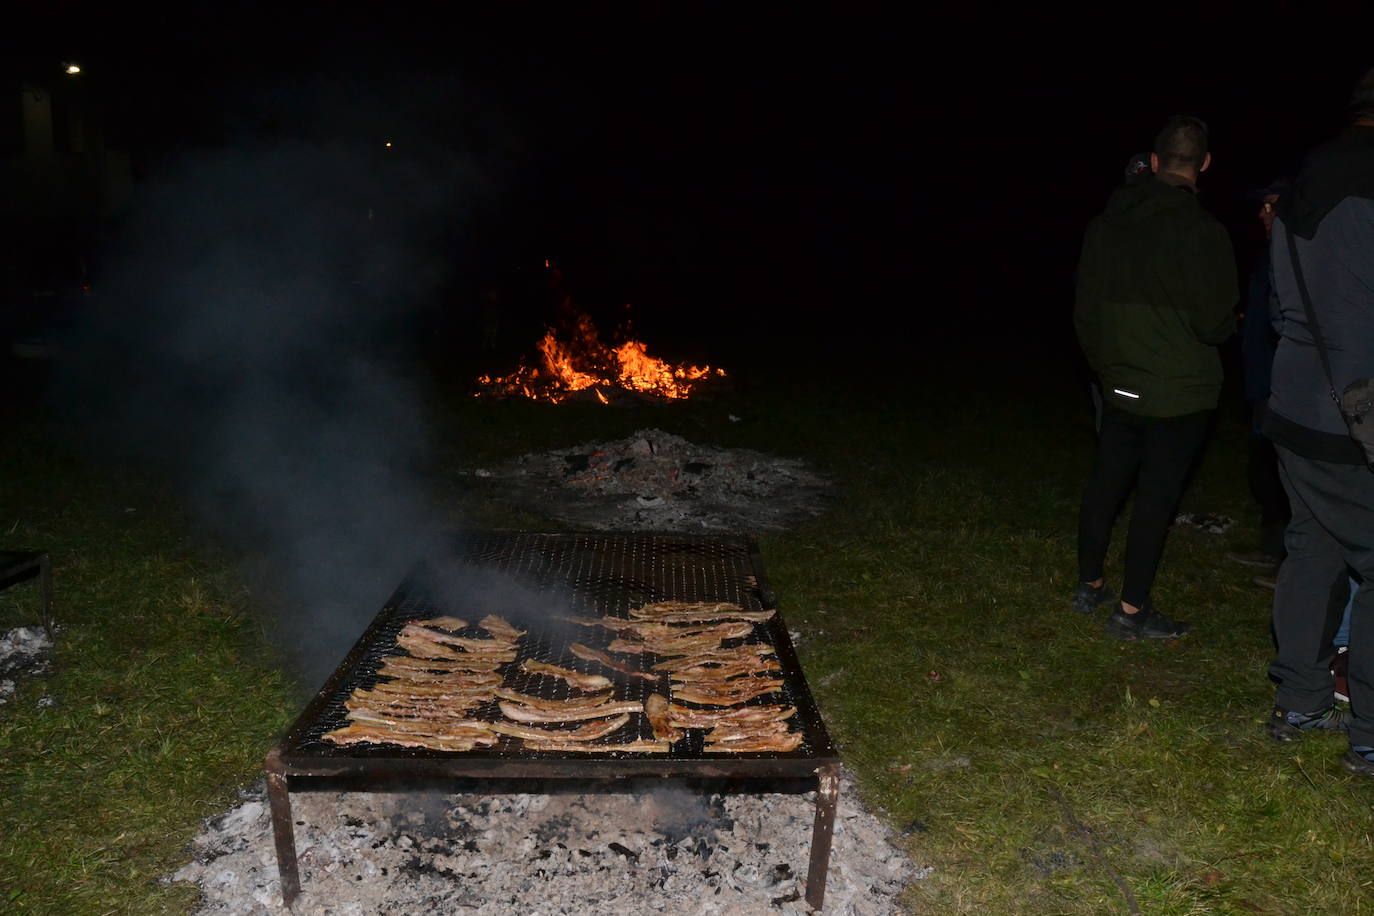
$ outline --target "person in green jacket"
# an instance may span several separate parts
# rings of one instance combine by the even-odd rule
[[[1171,638],[1186,634],[1190,625],[1171,619],[1154,608],[1149,595],[1188,471],[1203,443],[1222,387],[1222,368],[1217,346],[1234,333],[1239,294],[1232,246],[1226,230],[1198,201],[1197,180],[1211,165],[1206,124],[1191,116],[1174,116],[1157,135],[1151,159],[1154,179],[1118,189],[1087,229],[1079,265],[1074,318],[1078,341],[1101,386],[1105,403],[1096,459],[1080,508],[1078,542],[1079,581],[1074,608],[1086,614],[1117,599],[1105,582],[1104,563],[1118,510],[1133,489],[1136,496],[1127,538],[1121,598],[1106,620],[1106,631],[1120,639]]]

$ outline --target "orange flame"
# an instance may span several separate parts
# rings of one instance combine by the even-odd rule
[[[484,375],[477,380],[482,389],[476,394],[515,395],[557,403],[567,398],[571,393],[590,388],[601,403],[611,403],[601,388],[616,388],[669,399],[683,399],[690,396],[694,387],[712,377],[723,378],[726,374],[723,369],[685,364],[673,365],[650,356],[643,342],[631,338],[613,348],[602,343],[594,323],[586,313],[579,313],[567,340],[560,339],[554,329],[549,328],[537,346],[540,355],[539,364],[533,367],[522,360],[515,372],[503,377]]]

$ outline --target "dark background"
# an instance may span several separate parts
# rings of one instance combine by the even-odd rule
[[[630,314],[651,355],[725,366],[749,405],[756,381],[804,398],[816,383],[885,405],[895,424],[927,422],[907,384],[957,399],[969,384],[989,386],[1026,411],[1078,396],[1086,447],[1092,412],[1072,328],[1072,279],[1084,227],[1170,114],[1192,112],[1212,125],[1214,168],[1202,180],[1206,203],[1231,227],[1241,271],[1250,268],[1262,234],[1246,191],[1294,170],[1304,149],[1336,132],[1350,88],[1372,60],[1367,3],[1203,4],[1176,10],[1117,7],[1093,17],[964,4],[956,12],[762,4],[643,8],[505,3],[495,10],[408,3],[277,5],[185,2],[172,7],[34,5],[7,13],[0,36],[15,119],[41,84],[57,110],[80,103],[101,119],[106,145],[129,155],[133,194],[98,224],[33,212],[3,224],[6,276],[23,276],[43,238],[80,250],[90,289],[73,295],[54,358],[0,362],[0,411],[34,409],[113,473],[142,466],[212,534],[239,549],[260,597],[278,607],[284,645],[300,645],[306,683],[328,668],[416,558],[445,549],[450,518],[434,503],[431,470],[455,460],[434,445],[432,400],[471,394],[478,371],[507,369],[532,352],[550,312],[545,259],[562,272],[576,302],[608,330]],[[494,284],[516,288],[495,349],[482,348],[480,294]],[[73,149],[28,158],[73,175],[98,157]],[[0,124],[0,145],[27,136],[20,121]],[[1224,348],[1233,386],[1237,378],[1235,341]],[[69,59],[84,67],[73,83],[59,66]]]
[[[1242,272],[1252,260],[1260,235],[1243,192],[1295,169],[1304,149],[1335,131],[1351,84],[1371,63],[1368,3],[1207,3],[1172,12],[1123,7],[1095,15],[1015,13],[971,3],[963,13],[897,12],[839,4],[804,13],[796,6],[657,8],[515,4],[469,13],[434,4],[183,4],[173,8],[45,9],[16,15],[14,60],[32,68],[71,58],[86,64],[87,91],[99,96],[110,135],[131,152],[140,193],[197,158],[292,145],[362,150],[366,175],[355,181],[345,169],[289,207],[319,205],[345,222],[376,197],[375,241],[407,249],[389,261],[398,296],[425,299],[423,333],[440,332],[465,353],[478,293],[491,277],[553,259],[581,305],[606,322],[621,317],[626,302],[652,352],[728,361],[789,351],[841,365],[1004,350],[1071,356],[1071,278],[1083,226],[1119,181],[1126,156],[1149,147],[1154,131],[1170,113],[1196,113],[1213,127],[1215,166],[1203,179],[1208,204],[1232,229]],[[396,281],[397,273],[444,275],[416,290]],[[104,266],[129,252],[110,242]],[[282,176],[244,182],[260,190]],[[135,215],[151,195],[135,194]],[[176,210],[173,191],[157,201]],[[511,354],[527,342],[504,340]]]

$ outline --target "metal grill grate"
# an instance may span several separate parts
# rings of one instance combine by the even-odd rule
[[[756,556],[748,539],[644,535],[486,533],[467,536],[450,562],[419,565],[388,602],[338,672],[315,713],[294,729],[286,753],[310,757],[453,757],[458,753],[381,745],[341,747],[320,739],[325,732],[347,725],[344,702],[356,687],[374,687],[383,657],[397,653],[396,634],[412,619],[443,615],[462,616],[470,626],[459,635],[484,637],[475,622],[488,613],[496,613],[527,632],[520,640],[516,662],[505,667],[504,684],[521,692],[562,700],[575,694],[563,680],[520,671],[519,664],[529,658],[612,679],[616,698],[641,701],[653,692],[670,693],[666,676],[650,680],[627,675],[573,655],[569,647],[577,641],[594,647],[607,641],[610,631],[559,620],[563,616],[629,616],[629,609],[655,600],[726,601],[754,611],[770,607],[771,599],[756,572]],[[742,705],[782,703],[797,708],[795,719],[804,741],[798,749],[773,756],[812,757],[829,751],[829,743],[780,618],[776,616],[730,644],[767,643],[783,663],[783,688]],[[524,749],[522,739],[502,737],[493,748],[460,752],[473,757],[536,755],[543,757],[585,756]],[[644,716],[634,716],[628,726],[589,745],[615,744],[636,738],[651,739],[652,730]],[[703,756],[703,733],[692,729],[670,751],[674,757]],[[474,709],[470,717],[493,722],[503,718],[494,700]],[[481,578],[481,572],[501,574],[505,581]],[[632,655],[619,657],[631,665],[638,663]]]
[[[379,744],[338,746],[321,739],[323,733],[347,725],[344,702],[356,688],[374,686],[383,656],[397,653],[396,636],[410,619],[444,615],[461,617],[471,624],[463,635],[486,636],[475,623],[494,613],[522,630],[516,662],[502,667],[504,684],[522,692],[560,700],[573,694],[564,680],[521,672],[518,664],[528,658],[611,678],[617,699],[642,700],[652,691],[671,696],[667,677],[645,681],[574,656],[569,647],[575,642],[603,648],[611,631],[558,620],[558,616],[628,617],[631,608],[658,601],[729,602],[753,611],[775,607],[753,539],[742,537],[596,533],[481,532],[461,535],[450,558],[419,564],[405,579],[267,759],[268,786],[284,897],[289,905],[299,888],[287,782],[314,777],[347,777],[364,789],[419,777],[613,779],[631,776],[814,779],[818,790],[807,898],[814,908],[822,904],[838,783],[838,759],[811,695],[780,614],[755,626],[750,634],[725,644],[768,643],[781,666],[782,690],[749,701],[748,705],[785,703],[796,709],[791,726],[802,735],[802,745],[788,752],[717,753],[704,750],[702,730],[692,728],[666,752],[569,752],[528,750],[521,739],[502,737],[494,747],[457,752]],[[646,716],[635,715],[627,726],[594,744],[616,744],[653,735]],[[492,721],[502,716],[494,701],[472,710],[471,717]],[[647,666],[655,657],[612,656],[636,666]]]

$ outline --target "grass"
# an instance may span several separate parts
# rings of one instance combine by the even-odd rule
[[[837,479],[840,495],[827,515],[797,530],[762,537],[763,558],[827,721],[868,802],[883,813],[916,863],[933,869],[904,902],[921,913],[1126,913],[1132,898],[1142,914],[1374,912],[1374,785],[1340,769],[1341,738],[1322,736],[1293,748],[1273,745],[1260,732],[1270,701],[1268,599],[1223,552],[1252,547],[1255,518],[1244,485],[1245,428],[1224,412],[1182,508],[1241,519],[1227,535],[1173,531],[1154,596],[1162,610],[1195,623],[1188,639],[1130,646],[1104,639],[1100,620],[1071,614],[1076,506],[1093,452],[1087,402],[1070,381],[1050,375],[1012,399],[991,389],[909,379],[894,387],[760,374],[724,399],[655,411],[481,403],[434,397],[434,450],[426,470],[435,503],[457,523],[553,528],[556,523],[511,510],[489,486],[453,471],[529,451],[615,437],[652,425],[704,443],[805,456]],[[41,420],[28,418],[0,446],[0,521],[4,544],[49,550],[58,574],[58,667],[0,709],[0,907],[28,913],[187,913],[195,889],[157,882],[182,862],[201,818],[229,807],[236,789],[258,778],[262,755],[314,685],[294,685],[271,641],[257,583],[231,550],[203,536],[177,501],[137,473],[96,466],[53,442]],[[38,607],[30,586],[0,592],[0,626],[33,623]],[[1119,551],[1107,575],[1120,586]]]

